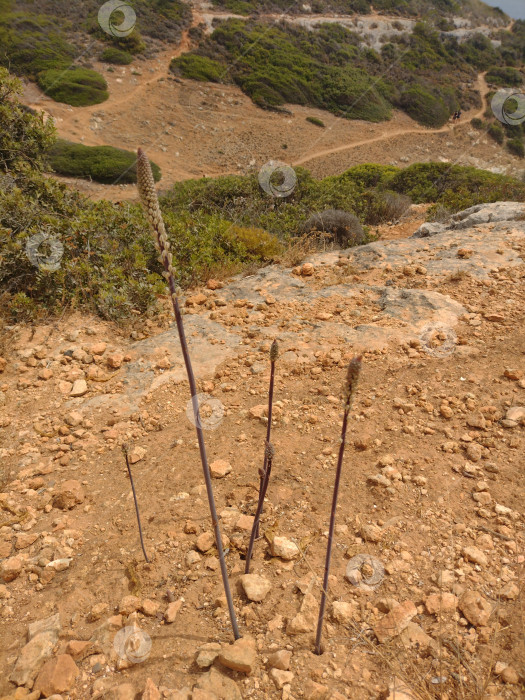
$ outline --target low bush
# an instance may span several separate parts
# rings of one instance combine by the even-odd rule
[[[401,217],[408,210],[412,203],[410,197],[395,192],[372,190],[370,192],[363,195],[366,199],[366,210],[364,214],[365,224],[376,225],[387,222],[397,222]]]
[[[493,67],[487,72],[486,79],[487,83],[505,87],[516,87],[523,84],[523,77],[519,71],[511,67],[504,66],[502,67]]]
[[[429,208],[427,212],[426,221],[430,222],[443,223],[447,223],[452,215],[453,212],[447,207],[440,204],[434,204]]]
[[[525,148],[524,143],[522,139],[517,137],[507,140],[506,146],[509,152],[521,158],[525,157]]]
[[[472,127],[478,130],[482,130],[484,127],[484,123],[482,119],[478,118],[472,118],[470,124],[471,122]]]
[[[112,64],[117,65],[129,65],[133,60],[132,54],[127,51],[124,51],[115,47],[107,47],[102,53],[100,57],[102,61]]]
[[[306,121],[317,126],[322,127],[324,128],[325,126],[324,122],[320,119],[316,117],[310,116],[306,116]]]
[[[453,213],[480,203],[487,203],[499,201],[525,201],[525,189],[522,183],[511,177],[500,175],[468,166],[451,165],[446,163],[417,163],[400,171],[390,179],[388,185],[390,189],[409,196],[414,203],[435,203],[448,207]]]
[[[305,222],[302,228],[304,233],[309,233],[318,232],[331,234],[333,242],[339,246],[345,248],[363,243],[365,240],[365,232],[358,218],[352,213],[346,211],[333,209],[328,209],[323,212],[314,214]]]
[[[421,86],[417,85],[404,90],[400,99],[400,103],[402,107],[413,119],[426,126],[433,127],[439,127],[446,123],[450,116],[450,112],[441,96],[433,94]]]
[[[505,136],[504,130],[500,124],[496,123],[491,123],[487,131],[488,135],[492,138],[499,144],[503,144]]]
[[[90,69],[75,67],[70,67],[65,70],[57,69],[52,69],[40,72],[37,77],[40,88],[50,97],[56,101],[75,106],[83,106],[102,103],[109,97],[106,81],[101,75]]]
[[[283,246],[277,237],[270,234],[260,228],[232,225],[227,231],[225,235],[226,240],[244,248],[243,257],[249,258],[251,257],[260,261],[268,261],[273,259],[283,252]]]
[[[58,140],[48,151],[49,162],[54,171],[59,174],[65,176],[84,178],[107,184],[121,183],[136,183],[136,153],[108,146],[99,146],[93,147],[62,140]],[[152,162],[152,169],[156,181],[160,180],[161,175],[159,166]]]
[[[221,64],[205,56],[201,56],[197,54],[187,53],[173,59],[170,65],[170,70],[174,73],[190,79],[202,81],[219,82],[224,78],[226,72]]]

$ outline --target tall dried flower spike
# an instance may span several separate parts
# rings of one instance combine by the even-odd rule
[[[331,559],[332,546],[339,489],[345,445],[348,421],[352,400],[356,390],[361,370],[361,364],[362,356],[356,356],[350,361],[345,382],[344,391],[344,403],[343,420],[338,458],[332,502],[324,575],[322,593],[319,613],[315,646],[315,654],[321,654],[321,643],[323,623],[327,596]]]
[[[350,408],[351,404],[356,388],[361,369],[362,356],[360,355],[353,358],[350,362],[348,367],[344,393],[345,404]]]
[[[173,268],[169,243],[159,205],[152,172],[149,160],[143,151],[139,147],[137,161],[137,181],[140,197],[148,218],[164,269],[164,275],[168,282],[184,361],[191,395],[199,448],[206,487],[212,523],[214,531],[224,589],[235,639],[240,637],[227,572],[221,535],[208,462],[199,410],[196,384],[186,339],[178,298],[179,291],[175,283],[175,272]]]
[[[249,574],[252,554],[255,541],[259,534],[259,524],[263,509],[264,501],[268,487],[274,453],[274,448],[270,442],[272,418],[273,395],[274,387],[275,363],[278,357],[279,351],[278,340],[274,340],[270,349],[270,358],[271,368],[269,389],[268,420],[263,467],[259,471],[260,478],[258,503],[251,532],[246,558],[245,573]]]
[[[146,562],[149,563],[149,560],[146,551],[144,543],[139,510],[138,503],[129,460],[129,445],[126,443],[122,443],[122,450],[124,455],[132,489],[139,532],[140,541],[144,556]]]
[[[147,217],[154,236],[154,242],[160,254],[159,259],[164,267],[163,275],[168,282],[171,294],[178,295],[180,291],[174,283],[176,275],[172,262],[172,256],[161,211],[155,186],[154,179],[149,160],[142,149],[139,147],[137,161],[137,185],[141,201],[146,212]],[[170,276],[173,277],[173,291],[171,288]]]

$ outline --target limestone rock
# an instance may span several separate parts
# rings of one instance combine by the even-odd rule
[[[23,562],[20,557],[14,556],[16,557],[11,557],[5,560],[0,563],[0,582],[8,583],[12,581],[18,577],[21,573],[23,569]]]
[[[231,464],[225,460],[219,459],[214,461],[209,465],[211,477],[218,479],[223,478],[232,471]]]
[[[468,590],[463,593],[458,602],[458,606],[463,615],[470,623],[476,627],[486,626],[492,611],[492,606],[483,598],[478,591]]]
[[[217,659],[222,665],[235,671],[239,671],[248,675],[254,670],[257,656],[255,646],[255,640],[246,636],[237,640],[232,644],[222,646],[221,651]]]
[[[203,675],[198,681],[194,687],[195,688],[215,694],[219,700],[242,700],[242,696],[236,682],[212,667],[209,672]]]
[[[279,669],[285,671],[289,670],[292,655],[291,651],[282,649],[268,655],[268,664],[270,667]]]
[[[167,608],[164,614],[164,618],[167,624],[171,624],[174,622],[182,606],[183,602],[181,599],[179,599],[168,604]]]
[[[269,676],[273,681],[277,689],[281,690],[285,684],[291,684],[291,683],[295,675],[290,671],[281,670],[276,668],[272,668],[269,672]]]
[[[199,649],[196,658],[196,663],[199,668],[204,669],[208,668],[212,665],[215,660],[219,655],[221,651],[221,644],[213,642],[202,645]]]
[[[429,614],[436,614],[450,612],[454,612],[457,606],[457,597],[451,593],[444,592],[441,594],[433,594],[428,596],[425,600],[425,606]]]
[[[260,602],[264,599],[271,589],[272,585],[268,579],[256,574],[244,574],[241,578],[241,584],[248,599],[255,602]]]
[[[279,536],[275,536],[272,541],[271,546],[271,552],[273,556],[276,556],[288,561],[292,560],[299,555],[299,549],[294,542],[284,537]]]
[[[87,382],[83,379],[78,379],[74,381],[74,382],[70,392],[70,397],[78,397],[82,396],[87,393],[88,389]]]
[[[144,691],[142,695],[142,700],[160,700],[161,696],[159,690],[151,678],[148,677],[146,681],[145,687]]]
[[[58,636],[52,631],[39,633],[34,637],[22,648],[10,677],[10,680],[18,685],[25,685],[34,680],[45,660],[51,655]]]
[[[394,608],[374,626],[374,632],[380,643],[388,641],[401,633],[408,625],[411,620],[417,613],[416,607],[412,601],[405,601]]]
[[[73,479],[64,481],[54,496],[53,501],[53,506],[63,510],[72,509],[76,505],[82,503],[85,497],[83,488],[79,481]]]
[[[46,698],[54,694],[70,691],[74,686],[79,670],[71,656],[67,654],[61,654],[56,657],[47,661],[39,672],[35,685],[35,689],[40,691]]]

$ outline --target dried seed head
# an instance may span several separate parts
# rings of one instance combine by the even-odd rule
[[[345,404],[349,407],[356,390],[361,368],[361,364],[362,356],[360,355],[353,358],[350,362],[348,368],[344,393]]]
[[[129,444],[125,442],[121,445],[122,453],[126,456],[126,458],[129,452]]]
[[[270,360],[271,362],[275,362],[277,360],[279,352],[279,348],[277,340],[274,340],[271,346],[270,353]]]
[[[163,275],[168,282],[172,276],[174,287],[176,275],[172,264],[172,257],[164,223],[159,205],[154,179],[149,160],[143,150],[140,147],[137,152],[137,185],[141,201],[146,213],[154,238],[155,243],[160,255],[159,259],[165,269]]]
[[[269,442],[266,442],[265,454],[267,461],[269,461],[273,460],[275,452],[273,445]]]

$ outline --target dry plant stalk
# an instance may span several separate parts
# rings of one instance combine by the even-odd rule
[[[277,341],[274,339],[270,351],[271,370],[270,377],[268,407],[268,419],[263,466],[260,475],[259,498],[246,557],[245,574],[249,574],[251,560],[255,541],[259,534],[259,525],[269,481],[274,453],[274,448],[270,442],[272,419],[275,366],[279,350]]]
[[[149,563],[149,560],[145,548],[142,531],[139,510],[137,498],[132,475],[131,468],[129,460],[129,448],[127,444],[123,444],[122,449],[124,454],[129,477],[132,489],[136,513],[138,526],[141,545],[146,562]]]
[[[321,654],[321,641],[327,594],[330,568],[333,537],[338,496],[346,438],[348,420],[353,397],[355,393],[361,369],[361,364],[362,356],[356,356],[350,361],[347,373],[344,394],[344,405],[343,420],[340,443],[331,510],[323,585],[315,645],[315,654]]]
[[[137,182],[140,198],[147,215],[164,270],[163,275],[168,282],[174,313],[191,394],[196,429],[200,454],[206,486],[209,505],[219,559],[224,588],[235,640],[240,638],[228,577],[223,548],[221,535],[208,462],[199,410],[196,384],[184,330],[183,321],[178,299],[179,289],[175,283],[175,273],[173,268],[171,251],[159,205],[152,172],[149,160],[141,148],[139,147],[137,161]]]

